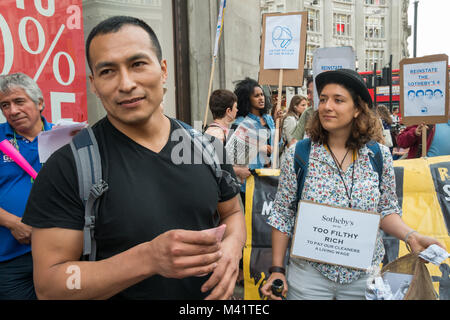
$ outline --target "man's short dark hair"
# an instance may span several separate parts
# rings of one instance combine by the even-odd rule
[[[237,102],[237,96],[232,92],[228,90],[223,89],[219,89],[214,91],[211,95],[209,102],[209,106],[213,116],[214,120],[223,118],[225,116],[227,108],[233,108],[233,104]]]
[[[162,59],[162,51],[161,46],[157,37],[155,33],[151,27],[147,23],[140,19],[134,17],[124,16],[113,16],[101,22],[96,26],[92,30],[89,35],[86,42],[86,56],[89,67],[92,73],[91,59],[90,58],[89,51],[91,43],[94,37],[101,35],[118,32],[123,26],[128,25],[132,25],[140,27],[145,30],[148,34],[152,43],[155,53],[159,61],[163,60]]]

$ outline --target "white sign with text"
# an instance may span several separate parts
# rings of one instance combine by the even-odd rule
[[[373,213],[352,209],[335,207],[304,201],[299,202],[296,224],[294,231],[293,243],[291,251],[291,256],[328,264],[339,265],[352,268],[366,270],[371,267],[374,250],[381,217],[379,213]]]
[[[275,16],[267,17],[266,24],[266,35],[264,57],[264,69],[299,69],[300,42],[302,15],[284,15],[282,16]]]
[[[447,61],[439,61],[437,62],[410,64],[404,65],[404,116],[411,117],[416,116],[446,116],[445,104],[446,96],[446,85]]]

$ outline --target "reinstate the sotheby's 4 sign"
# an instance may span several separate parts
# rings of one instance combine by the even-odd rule
[[[264,65],[264,69],[298,69],[299,65],[300,42],[302,15],[283,15],[281,16],[273,16],[267,17],[265,35]]]
[[[437,62],[410,64],[404,65],[404,98],[405,103],[404,116],[444,116],[446,111],[445,107],[446,79],[447,65],[446,61],[438,61]]]

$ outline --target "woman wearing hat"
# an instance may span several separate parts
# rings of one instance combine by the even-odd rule
[[[295,148],[291,148],[282,163],[278,190],[268,222],[272,227],[272,261],[271,274],[267,282],[261,290],[263,294],[272,299],[279,299],[272,294],[270,290],[272,283],[275,279],[281,279],[284,283],[284,291],[288,299],[314,299],[319,300],[344,299],[365,299],[365,292],[368,275],[365,271],[291,257],[286,275],[283,267],[288,243],[294,227],[298,200],[306,200],[322,204],[381,213],[380,228],[387,233],[406,242],[414,252],[420,252],[432,244],[442,245],[435,239],[421,235],[406,225],[401,218],[401,212],[395,191],[395,181],[392,157],[387,147],[378,144],[383,160],[382,176],[380,181],[370,162],[371,151],[367,144],[380,136],[380,123],[371,110],[372,106],[371,97],[361,77],[353,70],[342,69],[321,73],[316,78],[316,84],[319,96],[319,108],[314,114],[307,128],[311,143],[308,169],[300,199],[297,199],[297,180],[294,168],[294,156]],[[381,262],[385,253],[380,230],[377,236],[372,265],[377,267]]]

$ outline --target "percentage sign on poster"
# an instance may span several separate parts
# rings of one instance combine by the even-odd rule
[[[86,120],[87,112],[85,104],[85,95],[86,89],[84,67],[85,62],[84,55],[75,53],[83,47],[82,8],[82,0],[59,1],[53,0],[0,0],[0,71],[2,75],[9,74],[13,72],[24,72],[35,80],[43,92],[45,101],[51,107],[45,111],[47,118],[50,109],[51,115],[51,121],[55,122],[62,118],[67,119]],[[0,123],[5,120],[0,116]],[[16,12],[13,7],[15,2]]]
[[[33,55],[38,55],[42,53],[45,47],[46,39],[44,31],[39,21],[32,17],[25,17],[19,22],[18,33],[21,44],[24,50]],[[53,73],[57,81],[62,85],[67,86],[71,84],[75,77],[75,64],[71,56],[66,52],[60,52],[56,53],[53,59]],[[10,71],[14,61],[14,51],[13,38],[8,24],[2,15],[0,13],[0,30],[3,36],[4,48],[4,62],[3,69],[1,74],[8,74]],[[65,29],[65,25],[63,23],[60,27],[58,32],[52,42],[39,66],[35,73],[34,80],[37,81],[45,67]],[[33,50],[30,46],[28,42],[26,29],[29,22],[35,25],[38,36],[38,44],[37,48]],[[59,64],[61,56],[64,56],[67,60],[69,67],[69,77],[67,81],[64,81],[61,76],[59,68]]]

